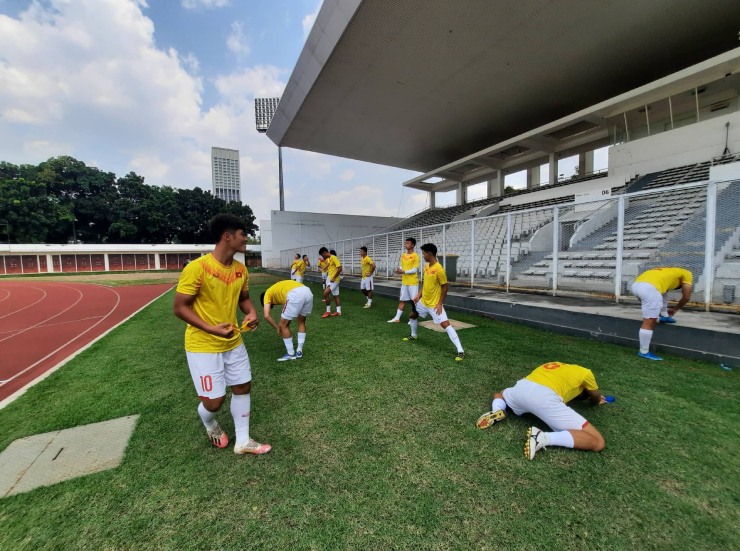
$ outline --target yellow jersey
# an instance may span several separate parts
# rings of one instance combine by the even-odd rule
[[[527,376],[526,379],[551,389],[562,398],[565,404],[579,395],[585,390],[599,390],[594,376],[591,370],[575,364],[567,364],[559,362],[549,362],[538,367]]]
[[[362,277],[369,277],[372,273],[372,268],[373,262],[371,258],[367,254],[361,261],[361,273]]]
[[[420,262],[418,254],[412,252],[411,254],[405,253],[401,256],[401,268],[404,272],[416,268],[417,272],[412,274],[404,274],[402,277],[402,284],[407,285],[418,286],[419,282],[418,273]]]
[[[427,264],[424,269],[424,280],[421,301],[423,305],[429,308],[433,308],[440,303],[442,296],[442,285],[447,284],[447,280],[446,273],[442,265],[438,261],[433,265]]]
[[[296,275],[303,276],[305,272],[306,268],[306,264],[305,263],[302,259],[298,261],[297,260]]]
[[[338,269],[341,265],[341,263],[336,255],[331,255],[327,262],[328,279],[334,282],[338,274]]]
[[[303,284],[293,280],[285,280],[277,283],[268,288],[265,292],[264,299],[265,304],[269,303],[275,305],[285,304],[287,298],[287,294],[293,289],[304,286]]]
[[[661,267],[648,270],[638,276],[635,282],[645,282],[654,286],[662,295],[668,291],[680,288],[684,284],[692,284],[693,278],[692,273],[686,269],[675,267]]]
[[[327,260],[320,256],[319,258],[318,265],[319,270],[323,273],[326,273],[328,268],[328,264]]]
[[[303,261],[300,260],[294,260],[291,265],[291,273],[293,274],[297,274],[298,272],[299,263]]]
[[[225,266],[219,262],[210,253],[188,263],[182,272],[175,292],[196,297],[191,307],[196,314],[209,325],[217,325],[223,323],[231,323],[237,325],[236,312],[241,292],[249,290],[249,279],[248,272],[244,264],[234,260],[230,266]],[[241,335],[237,330],[231,338],[218,337],[188,324],[185,333],[185,348],[187,352],[216,353],[229,351],[243,343]]]

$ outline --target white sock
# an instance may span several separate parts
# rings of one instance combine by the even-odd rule
[[[492,402],[492,411],[500,410],[505,411],[507,407],[506,401],[500,398],[495,398]]]
[[[445,330],[453,344],[456,346],[458,353],[464,352],[458,336],[455,330],[452,326],[453,325],[449,325]]]
[[[412,319],[409,321],[411,332],[411,336],[416,337],[417,337],[418,320],[416,319]]]
[[[340,313],[341,313],[341,306],[337,306],[336,309],[337,312]]]
[[[326,312],[331,312],[331,307],[332,306],[328,305],[326,307]]]
[[[572,434],[566,430],[561,431],[545,433],[548,441],[548,445],[570,448],[574,448],[574,440]]]
[[[245,444],[249,441],[249,429],[251,402],[251,396],[249,393],[240,395],[232,395],[230,407],[234,422],[236,437],[236,441],[235,445],[238,446]]]
[[[215,412],[211,412],[207,410],[202,402],[201,402],[198,407],[197,411],[206,429],[210,429],[214,427],[216,423],[215,420]]]
[[[304,333],[298,332],[297,337],[297,349],[298,351],[302,351],[305,342],[306,336],[306,332],[302,332]]]
[[[649,348],[653,333],[654,331],[640,328],[639,332],[640,350],[641,353],[645,354],[649,352]]]
[[[292,337],[288,338],[284,338],[283,340],[288,354],[290,355],[294,355],[294,349],[293,344]]]
[[[395,315],[394,319],[400,320],[401,317],[403,313],[403,310],[397,309],[396,315]]]
[[[372,305],[372,300],[370,297],[367,301],[367,304]]]

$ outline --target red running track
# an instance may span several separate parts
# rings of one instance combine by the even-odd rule
[[[110,329],[118,325],[146,305],[172,288],[170,284],[117,287],[78,283],[17,281],[0,281],[0,401],[20,390],[94,341]]]

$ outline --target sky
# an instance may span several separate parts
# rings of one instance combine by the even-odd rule
[[[15,164],[37,164],[51,157],[67,155],[120,176],[132,171],[144,177],[146,184],[212,190],[210,159],[211,146],[239,149],[243,202],[251,206],[258,220],[270,219],[270,211],[279,209],[277,147],[263,134],[255,132],[254,97],[280,97],[286,85],[320,7],[321,0],[0,0],[0,159]],[[400,184],[419,173],[309,152],[283,148],[283,166],[286,210],[403,217],[427,207],[427,193],[403,188]],[[454,203],[454,193],[438,194],[437,206]],[[561,162],[560,173],[572,174],[576,161]],[[476,186],[468,196],[472,199],[484,196],[484,186]],[[522,174],[506,181],[518,188],[525,182]],[[597,154],[596,167],[606,162]]]

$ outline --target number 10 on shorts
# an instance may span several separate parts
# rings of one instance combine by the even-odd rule
[[[206,392],[211,392],[213,387],[212,384],[212,377],[209,375],[205,376],[200,376],[200,379],[201,389]]]

